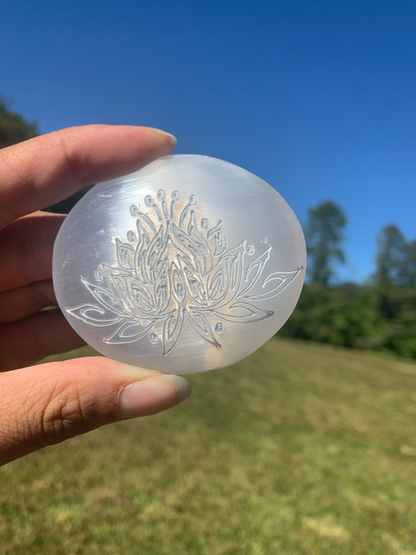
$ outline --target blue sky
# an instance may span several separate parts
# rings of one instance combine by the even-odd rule
[[[198,153],[217,157],[247,168],[275,187],[290,204],[303,224],[309,208],[329,198],[341,204],[349,218],[345,246],[348,262],[339,275],[344,279],[360,281],[373,272],[377,232],[386,224],[397,223],[409,239],[416,237],[416,5],[412,0],[284,1],[138,1],[74,0],[70,2],[2,0],[0,11],[0,94],[15,99],[14,107],[29,120],[37,120],[43,133],[69,126],[92,123],[135,124],[162,128],[178,136],[177,153]]]

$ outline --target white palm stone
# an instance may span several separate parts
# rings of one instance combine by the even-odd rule
[[[53,282],[59,306],[71,325],[84,340],[102,354],[122,362],[169,373],[187,374],[202,372],[231,365],[252,353],[276,333],[292,313],[300,294],[305,275],[306,251],[302,229],[294,213],[284,200],[271,186],[244,169],[214,158],[195,155],[175,155],[162,158],[135,173],[97,185],[87,193],[68,215],[56,239],[53,260]]]

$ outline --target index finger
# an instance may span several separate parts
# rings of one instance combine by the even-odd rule
[[[4,149],[0,150],[0,229],[20,217],[58,202],[73,194],[79,189],[89,184],[114,178],[135,171],[162,156],[170,154],[176,145],[176,139],[170,134],[150,128],[127,126],[89,125],[70,128],[44,135]]]

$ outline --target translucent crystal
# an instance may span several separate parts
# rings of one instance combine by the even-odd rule
[[[198,373],[230,365],[252,353],[276,333],[292,313],[300,294],[305,275],[306,251],[301,227],[291,208],[272,187],[244,169],[214,158],[192,155],[177,155],[161,158],[136,173],[96,185],[74,208],[65,221],[56,239],[53,262],[53,280],[58,303],[71,325],[86,342],[106,356],[130,364],[177,374]]]

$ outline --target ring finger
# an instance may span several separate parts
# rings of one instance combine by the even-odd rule
[[[47,307],[57,306],[52,280],[45,280],[36,282],[0,293],[0,324],[15,322],[32,315]]]

